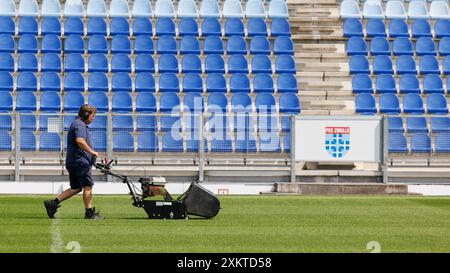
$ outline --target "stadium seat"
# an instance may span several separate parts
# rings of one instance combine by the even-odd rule
[[[450,153],[450,134],[446,133],[440,133],[442,134],[438,134],[435,139],[435,152],[438,153]]]
[[[87,5],[86,12],[87,17],[106,17],[107,15],[106,5],[104,0],[89,0]]]
[[[16,95],[16,111],[21,112],[20,119],[20,130],[36,130],[37,126],[36,125],[36,113],[31,113],[37,109],[36,104],[36,97],[33,93],[29,92],[23,92]],[[21,134],[25,132],[22,131]]]
[[[14,81],[12,75],[8,72],[4,71],[0,71],[0,91],[12,92],[14,87]]]
[[[204,45],[203,52],[205,54],[218,54],[223,55],[224,53],[224,49],[222,39],[218,36],[207,36],[204,41],[203,47]]]
[[[450,133],[450,118],[448,117],[431,117],[431,132],[434,133]]]
[[[9,53],[0,53],[0,71],[5,71],[14,72],[14,60],[13,56]],[[19,61],[19,72],[20,70],[20,59]]]
[[[42,55],[41,64],[41,71],[44,72],[48,71],[61,72],[61,61],[60,56],[56,53],[46,53]]]
[[[168,132],[163,135],[162,142],[162,152],[183,152],[184,148],[183,147],[183,140],[181,134],[170,132]]]
[[[428,19],[429,17],[428,9],[427,7],[427,3],[424,1],[412,1],[409,3],[408,10],[408,15],[409,19]]]
[[[259,148],[260,152],[273,152],[277,153],[281,152],[280,141],[279,135],[278,132],[274,131],[269,131],[271,132],[261,133],[259,135],[259,142],[260,146]]]
[[[207,55],[205,59],[205,73],[220,73],[224,74],[225,72],[225,64],[224,60],[222,56],[218,54],[213,54],[211,55]]]
[[[18,74],[17,81],[17,91],[29,91],[36,92],[37,90],[37,80],[36,75],[32,72],[22,72]],[[0,73],[4,73],[6,72],[2,72]]]
[[[119,133],[127,133],[131,131],[133,131],[133,118],[131,114],[127,110],[123,111],[116,110],[116,114],[112,116],[112,123],[113,131],[119,131]],[[123,92],[119,92],[118,94],[117,92],[113,98],[113,112],[114,110],[114,97],[120,95],[128,95],[128,93]],[[122,97],[121,100],[123,99]]]
[[[157,53],[160,54],[177,54],[177,44],[175,38],[172,36],[164,35],[159,38],[157,42]]]
[[[96,107],[98,112],[105,112],[109,111],[108,98],[105,92],[91,92],[88,98],[88,103]],[[103,128],[106,129],[106,126]]]
[[[250,41],[250,54],[254,54],[253,55],[257,54],[261,54],[270,55],[270,51],[271,52],[269,40],[268,41],[267,37],[259,36],[254,36],[256,37],[252,37]]]
[[[61,90],[61,80],[59,75],[55,72],[45,72],[41,74],[40,83],[40,90],[41,92],[50,91],[55,91],[60,92]]]
[[[435,56],[426,55],[422,57],[421,58],[419,62],[419,71],[421,75],[432,74],[440,74],[441,72],[439,67],[439,63]]]
[[[152,55],[148,54],[140,54],[135,56],[135,68],[134,70],[136,73],[145,72],[155,73],[155,64]]]
[[[245,36],[244,25],[241,19],[237,18],[229,18],[225,21],[224,30],[224,34],[226,37],[235,36]],[[250,26],[247,26],[247,30],[249,27]]]
[[[33,53],[23,53],[19,55],[18,62],[18,70],[19,72],[26,71],[37,72],[38,70],[38,61],[36,55]],[[12,72],[14,68],[14,62],[11,60],[11,70],[7,70]],[[7,57],[6,53],[1,53],[6,55],[3,56]],[[7,59],[3,61],[10,61],[10,60]],[[0,67],[2,66],[1,64]]]
[[[173,3],[171,0],[157,0],[155,6],[155,12],[154,10],[155,17],[167,17],[172,18],[176,17],[176,14]]]
[[[160,118],[160,127],[161,131],[175,131],[173,130],[181,131],[181,122],[179,113],[181,109],[180,108],[180,100],[177,94],[173,92],[169,92],[161,95],[160,98],[160,112],[164,113]]]
[[[44,53],[58,53],[58,55],[61,51],[61,41],[59,36],[55,34],[46,34],[48,35],[44,35],[42,39],[41,52]]]
[[[450,37],[450,20],[444,19],[437,19],[434,26],[435,30],[435,37],[439,39],[445,37]]]
[[[252,59],[252,64],[251,62],[252,68],[252,72],[253,74],[262,73],[267,73],[272,74],[272,65],[269,56],[265,55],[254,55]]]
[[[296,77],[292,74],[280,74],[277,79],[277,92],[280,93],[297,93],[298,91],[297,81]]]
[[[350,18],[357,18],[357,19],[361,18],[361,13],[358,2],[357,2],[350,0],[345,0],[341,2],[340,7],[340,14],[341,18],[347,19]]]
[[[425,75],[423,82],[423,92],[424,94],[437,93],[444,94],[444,89],[442,80],[440,76],[435,74]]]
[[[193,36],[198,37],[199,35],[199,27],[195,18],[181,18],[179,22],[178,27],[179,36]]]
[[[423,19],[417,19],[415,20],[414,20],[411,26],[412,32],[412,36],[413,38],[428,37],[432,37],[431,27],[428,21]]]
[[[149,132],[145,132],[139,135],[138,138],[138,146],[137,151],[140,152],[158,152],[159,150],[158,138],[155,132],[151,131]]]
[[[3,1],[2,5],[0,9],[0,15],[3,16],[12,16],[12,17],[16,16],[16,8],[15,1],[10,0],[8,1]]]
[[[263,74],[257,74],[253,79],[253,92],[257,93],[264,92],[274,93],[274,82],[272,77],[271,74],[267,74],[265,73]]]
[[[369,62],[366,56],[361,55],[357,55],[355,56],[351,56],[349,62],[350,74],[370,74]]]
[[[263,36],[267,37],[268,36],[268,32],[266,23],[263,18],[250,18],[248,22],[247,28],[248,36],[250,37],[259,36]],[[285,37],[290,37],[290,35],[278,35],[276,36],[272,36],[277,38],[282,36]],[[279,18],[276,20],[284,20],[283,18]],[[283,41],[288,39],[287,38],[283,38]]]
[[[65,74],[64,79],[64,91],[77,91],[84,92],[84,79],[83,75],[79,72],[70,72]]]
[[[88,60],[88,71],[91,72],[102,72],[107,73],[109,70],[108,64],[108,60],[105,54],[98,53],[94,53],[93,55],[92,53]]]
[[[393,132],[402,133],[404,132],[403,121],[402,117],[388,117],[388,131],[389,133]]]
[[[83,22],[81,18],[74,17],[70,17],[66,19],[64,23],[64,34],[65,36],[72,35],[83,35],[85,34],[84,30],[84,26]]]
[[[366,74],[357,74],[352,77],[352,89],[353,93],[373,93],[372,80],[370,76]]]
[[[153,17],[154,15],[153,9],[150,0],[135,0],[133,6],[132,11],[132,15],[135,19],[135,20],[144,18],[143,19],[146,21]]]
[[[19,17],[19,26],[18,33],[19,35],[28,34],[38,35],[38,23],[36,19],[37,18],[32,17],[24,16],[23,17]]]
[[[343,26],[343,29],[344,37],[355,37],[353,36],[360,37],[364,37],[363,26],[360,20],[355,18],[345,19]],[[275,36],[273,34],[272,26],[271,29],[271,36]],[[285,19],[281,20],[285,20],[285,22],[289,22]],[[281,33],[285,33],[288,31],[284,31]],[[290,28],[289,30],[289,35],[290,33]],[[280,19],[276,19],[276,20],[280,20]],[[273,26],[273,21],[272,24]]]
[[[241,36],[232,36],[228,38],[227,44],[226,51],[228,55],[237,54],[241,54],[246,55],[247,53],[247,47],[245,39]]]
[[[127,18],[123,17],[120,17],[116,18],[112,18],[111,22],[110,23],[110,30],[109,32],[111,36],[120,35],[130,36],[130,26]]]
[[[430,153],[431,151],[431,142],[430,138],[427,134],[421,133],[417,133],[412,135],[411,140],[411,152],[414,153]],[[414,3],[416,2],[411,2]]]
[[[138,92],[155,92],[155,80],[152,74],[150,73],[137,73],[135,77],[135,91]]]
[[[406,9],[402,0],[398,0],[394,1],[388,1],[386,4],[385,11],[385,15],[387,19],[406,19],[407,17]]]
[[[101,35],[106,36],[107,34],[107,25],[105,19],[98,17],[92,17],[88,19],[87,28],[87,34],[88,36],[93,35]]]
[[[289,16],[288,7],[286,2],[284,1],[286,0],[274,0],[270,1],[268,9],[268,17],[273,19],[274,18],[288,18]]]
[[[10,17],[2,15],[0,15],[0,25],[4,26],[2,27],[4,28],[0,29],[0,34],[9,34],[14,36],[16,34],[16,30],[15,21]],[[43,23],[45,20],[44,18],[44,20]],[[43,34],[45,34],[44,32]]]
[[[407,140],[403,133],[395,132],[391,133],[389,133],[388,138],[388,152],[391,153],[407,153],[409,152],[407,144]]]
[[[84,42],[82,37],[78,35],[70,35],[65,39],[64,44],[64,51],[67,53],[79,53],[84,54],[85,49]]]
[[[244,16],[244,12],[242,8],[241,2],[238,0],[225,0],[222,10],[223,12],[223,16],[226,18],[243,18]]]
[[[58,93],[57,92],[49,91],[51,92],[46,92],[41,95],[40,100],[40,111],[58,111],[58,113],[61,109],[61,99]],[[43,128],[41,123],[40,128]]]
[[[217,0],[207,0],[205,1],[201,1],[200,12],[200,17],[205,18],[220,18],[221,16],[221,12]]]
[[[93,92],[97,91],[104,92],[108,92],[109,89],[108,78],[105,73],[99,72],[94,72],[89,75],[88,80],[88,91]]]
[[[284,147],[283,151],[286,153],[290,153],[291,151],[291,134],[292,133],[288,132],[285,134],[284,141]]]
[[[228,73],[232,74],[237,73],[243,73],[247,74],[249,73],[248,64],[246,57],[243,55],[232,55],[228,57]]]
[[[107,139],[106,132],[104,131],[92,131],[91,133],[92,139],[92,143],[93,147],[96,151],[105,152],[106,152],[107,148]]]
[[[222,74],[216,73],[212,73],[207,76],[206,81],[206,92],[210,93],[217,92],[222,93],[226,93],[227,91],[226,80],[224,75]]]
[[[448,1],[444,0],[434,0],[436,1],[432,1],[430,5],[430,11],[429,13],[431,18],[434,19],[450,19],[450,14],[449,5]]]
[[[113,18],[116,17],[123,17],[127,18],[130,16],[130,12],[127,0],[112,0],[110,3],[109,16]]]
[[[165,112],[180,111],[180,99],[178,95],[174,92],[166,92],[168,93],[161,94],[160,97],[160,112]]]
[[[117,72],[119,73],[114,73],[112,77],[112,91],[115,92],[132,92],[132,82],[131,78],[128,73],[124,72]]]
[[[435,45],[433,39],[432,39],[428,37],[421,37],[416,40],[416,54],[417,56],[430,55],[436,55],[436,50]]]
[[[89,37],[88,42],[88,48],[87,52],[91,54],[94,53],[100,53],[107,54],[108,52],[108,43],[105,36],[101,35],[93,35]]]
[[[131,42],[128,36],[121,35],[117,35],[113,37],[111,43],[111,48],[110,50],[112,54],[120,53],[131,54]]]
[[[397,71],[396,71],[398,75],[407,74],[417,74],[416,64],[414,58],[411,56],[406,55],[402,56],[399,56],[397,59],[396,67]]]
[[[362,93],[363,94],[358,94],[355,99],[355,105],[356,113],[371,115],[377,113],[377,111],[375,99],[373,95],[372,94],[368,94]]]
[[[116,72],[126,72],[131,73],[131,60],[129,56],[127,54],[119,53],[120,54],[115,54],[112,56],[111,63],[111,72],[115,73]]]
[[[444,37],[440,39],[439,44],[439,55],[441,56],[445,56],[450,55],[450,37]]]
[[[186,151],[188,152],[192,152],[196,153],[199,151],[200,147],[199,148],[200,144],[198,133],[197,129],[196,131],[190,131],[188,136],[185,138],[186,142]],[[204,151],[207,152],[208,152],[208,150],[207,139],[204,139]]]
[[[115,92],[112,98],[112,111],[115,112],[131,112],[132,110],[132,100],[131,95],[127,92]]]
[[[17,49],[18,53],[26,52],[37,53],[38,53],[38,42],[36,36],[31,34],[23,34],[25,35],[21,35],[18,42],[18,47]],[[14,51],[14,47],[12,48],[12,52]],[[11,52],[11,51],[5,51],[7,52]]]
[[[389,36],[390,38],[403,37],[409,37],[410,35],[408,26],[405,20],[397,19],[392,19],[391,21],[390,19],[389,30]]]
[[[242,132],[244,133],[240,133],[236,134],[240,137],[236,137],[236,144],[235,142],[236,147],[235,151],[239,153],[250,153],[255,152],[257,151],[256,144],[256,140],[252,134],[247,132]]]
[[[388,74],[382,74],[376,76],[376,92],[377,94],[390,93],[397,93],[396,84],[396,82],[393,76]]]
[[[365,40],[361,37],[351,37],[347,42],[347,50],[346,48],[347,54],[348,56],[357,55],[367,55],[367,46]]]
[[[382,74],[394,74],[393,66],[392,61],[390,57],[385,55],[379,55],[374,58],[373,65],[373,73],[377,75]]]
[[[374,37],[371,41],[370,48],[370,52],[371,56],[382,55],[389,55],[391,54],[390,47],[388,40],[384,37]]]
[[[180,43],[180,53],[183,54],[194,54],[201,55],[200,44],[197,37],[195,36],[183,36]]]
[[[158,69],[159,73],[165,73],[169,72],[173,73],[177,73],[179,72],[178,61],[175,55],[169,54],[162,54],[164,55],[160,55],[158,62]]]
[[[173,20],[170,18],[159,18],[156,22],[156,27],[155,32],[157,36],[161,36],[165,35],[172,36],[176,36],[175,24]]]
[[[69,0],[71,1],[67,1],[64,6],[64,16],[69,17],[84,17],[84,12],[85,14],[83,2],[80,0]]]
[[[133,22],[133,35],[136,36],[144,35],[153,36],[153,28],[151,20],[148,18],[144,18],[138,17],[140,18],[135,18]],[[148,0],[137,0],[139,1],[135,1],[135,5],[139,2],[145,2]]]
[[[407,37],[396,37],[393,43],[393,52],[394,56],[407,55],[414,55],[413,46],[411,40]]]
[[[187,54],[182,57],[181,68],[182,73],[197,73],[201,74],[202,72],[202,68],[201,61],[199,56],[194,54]]]
[[[185,94],[183,103],[184,105],[184,109],[183,109],[185,114],[189,114],[203,112],[204,110],[204,100],[202,95],[198,92],[193,92]],[[186,124],[185,122],[185,126],[188,128],[196,128],[193,126],[189,126],[194,124],[191,119],[191,124]],[[196,117],[192,116],[188,118],[190,118],[194,119]],[[198,123],[197,126],[198,128]]]
[[[20,151],[35,151],[36,149],[36,137],[32,130],[25,130],[21,132],[20,137]]]
[[[222,36],[222,32],[221,25],[218,19],[214,18],[206,18],[203,20],[202,27],[202,35],[203,37],[212,36]],[[212,0],[210,1],[214,1],[216,0]]]
[[[5,130],[0,130],[0,151],[4,152],[5,151],[12,151],[12,140],[11,136],[9,132]],[[6,128],[4,127],[2,126],[2,128]]]
[[[447,101],[444,95],[445,94],[430,94],[427,99],[427,113],[430,114],[435,114],[446,115],[450,112],[447,105]]]
[[[252,101],[250,95],[246,93],[238,93],[233,95],[231,99],[231,111],[234,113],[240,113],[242,112],[247,113],[251,113],[252,111]],[[237,126],[236,125],[240,125],[235,123],[235,128]]]
[[[273,18],[271,22],[270,29],[270,33],[271,37],[284,36],[291,36],[291,33],[289,21],[285,18]],[[344,36],[350,34],[351,30],[348,26],[347,28],[347,33],[345,30],[345,26],[344,29]],[[361,33],[362,31],[362,24],[361,26]],[[348,37],[350,36],[345,36]]]
[[[141,93],[137,95],[136,100],[137,121],[137,131],[145,131],[156,130],[157,128],[156,116],[153,114],[157,112],[156,100],[156,96],[152,93]]]
[[[286,93],[288,94],[284,94],[280,95],[279,100],[279,110],[281,117],[281,130],[284,132],[290,132],[291,123],[290,119],[290,115],[293,114],[299,114],[301,110],[300,109],[300,102],[296,94],[290,93]]]
[[[382,94],[380,97],[380,103],[379,101],[380,109],[380,114],[383,113],[381,114],[395,115],[400,114],[401,111],[398,97],[394,94]]]
[[[264,4],[262,0],[250,0],[246,2],[245,13],[246,18],[266,18],[267,15],[265,9]]]
[[[288,36],[278,36],[280,37],[276,37],[274,43],[274,47],[273,51],[275,55],[282,55],[280,54],[287,55],[294,55],[294,47],[292,39]]]
[[[213,93],[208,96],[208,112],[212,113],[215,112],[219,112],[226,113],[227,111],[228,105],[228,101],[226,95],[222,93]]]
[[[116,132],[113,137],[113,152],[134,152],[134,140],[133,135],[129,132],[123,131],[119,131],[121,132]]]
[[[366,36],[371,38],[372,37],[376,37],[378,36],[385,37],[387,36],[386,31],[386,27],[384,22],[380,19],[370,19],[367,21],[366,28]]]
[[[230,80],[230,92],[233,93],[242,92],[249,93],[251,92],[250,85],[250,81],[247,75],[245,74],[237,73],[239,74],[235,74],[231,75]]]
[[[442,64],[443,70],[443,74],[445,75],[449,75],[450,73],[450,56],[446,56],[443,61],[443,66]],[[450,88],[446,89],[449,90],[449,89]]]
[[[80,107],[84,104],[84,98],[81,92],[68,92],[68,93],[64,95],[64,111],[73,112],[78,112]]]
[[[419,80],[416,75],[410,74],[405,74],[400,76],[399,85],[399,89],[401,94],[414,93],[420,94],[421,92],[419,81]]]
[[[70,53],[65,55],[64,68],[65,72],[74,72],[72,71],[80,72],[84,72],[85,70],[85,66],[84,59],[82,55],[77,53]]]
[[[198,16],[198,12],[196,2],[193,0],[180,0],[178,4],[178,10],[177,15],[178,13],[178,18],[197,18]]]
[[[363,5],[363,15],[364,19],[384,19],[385,17],[381,3],[382,2],[374,1],[365,1]]]
[[[296,73],[296,69],[295,62],[293,57],[289,55],[280,55],[275,57],[275,71],[277,74],[286,73],[290,73],[294,74]]]
[[[4,52],[13,53],[15,52],[15,44],[13,36],[8,34],[0,34],[0,52]],[[37,52],[37,48],[36,46],[36,50]],[[35,36],[33,35],[32,35],[33,37]],[[36,42],[37,44],[37,41]]]
[[[179,81],[178,76],[174,73],[161,73],[159,79],[159,88],[158,92],[180,92]]]
[[[421,115],[425,113],[424,109],[422,99],[420,95],[419,94],[409,93],[404,96],[403,101],[403,112],[406,114],[410,114]]]
[[[199,74],[190,73],[188,74],[184,74],[183,77],[182,83],[183,91],[188,93],[193,92],[197,92],[202,93],[203,91],[203,83],[202,79]]]
[[[13,107],[13,100],[12,95],[8,92],[0,92],[0,96],[2,103],[0,106],[0,111],[3,112],[8,111],[12,111]],[[7,115],[10,116],[11,118],[11,115]]]

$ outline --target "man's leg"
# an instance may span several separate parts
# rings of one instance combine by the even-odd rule
[[[92,186],[87,186],[83,187],[83,199],[85,206],[86,209],[91,209],[92,207]]]
[[[58,194],[57,198],[59,202],[59,203],[70,198],[75,195],[81,192],[81,188],[77,189],[73,189],[69,188],[71,189],[67,189],[59,195]]]

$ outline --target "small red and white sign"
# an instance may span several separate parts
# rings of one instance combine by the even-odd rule
[[[350,134],[350,127],[326,127],[325,130],[325,134]]]
[[[218,189],[218,195],[228,195],[229,193],[229,189]]]

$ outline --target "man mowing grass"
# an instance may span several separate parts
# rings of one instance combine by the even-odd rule
[[[85,219],[103,219],[99,212],[95,211],[92,202],[92,188],[94,184],[91,172],[91,162],[93,157],[97,157],[98,153],[92,149],[91,137],[87,126],[93,121],[96,113],[96,107],[85,104],[79,108],[78,117],[72,123],[69,130],[67,140],[67,145],[66,168],[69,172],[70,188],[61,193],[53,200],[46,200],[44,203],[49,218],[53,218],[59,207],[61,202],[83,191],[83,199],[86,210],[85,215]]]

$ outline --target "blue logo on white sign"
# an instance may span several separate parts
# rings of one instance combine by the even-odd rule
[[[325,127],[325,148],[328,153],[334,158],[342,158],[350,149],[350,127]]]

